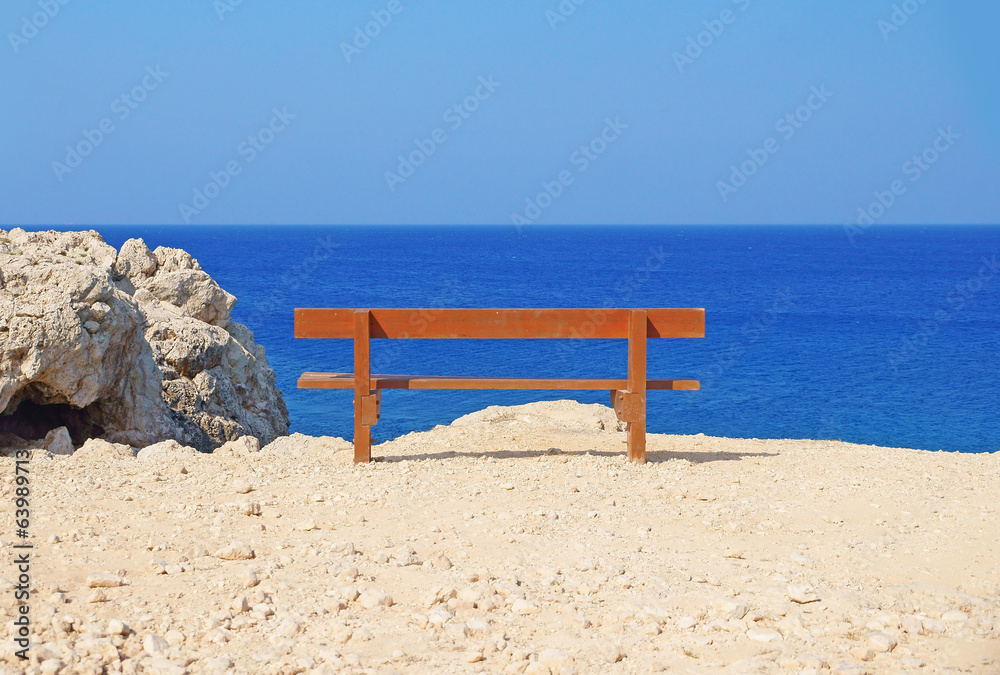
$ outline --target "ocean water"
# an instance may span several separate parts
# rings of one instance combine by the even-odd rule
[[[130,237],[142,237],[150,245],[186,248],[221,285],[240,299],[233,318],[250,326],[267,352],[287,401],[294,431],[352,437],[351,391],[296,390],[295,379],[305,370],[350,372],[353,368],[351,342],[293,339],[293,307],[706,307],[706,339],[649,341],[648,376],[698,378],[704,383],[700,392],[651,392],[647,400],[650,432],[757,438],[813,438],[944,451],[1000,451],[1000,274],[994,267],[1000,252],[1000,227],[873,227],[850,238],[841,227],[526,227],[275,227],[97,227],[116,248]],[[372,344],[376,372],[440,375],[624,377],[626,353],[625,341],[377,341]],[[565,398],[608,404],[608,392],[385,391],[381,419],[373,431],[376,442],[443,424],[483,407]]]

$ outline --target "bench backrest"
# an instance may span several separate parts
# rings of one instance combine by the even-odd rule
[[[370,339],[542,339],[547,338],[580,339],[628,339],[630,309],[428,309],[370,309]],[[295,338],[333,338],[350,339],[355,337],[355,309],[295,309]],[[702,338],[705,333],[705,309],[678,308],[645,308],[647,320],[646,338]]]

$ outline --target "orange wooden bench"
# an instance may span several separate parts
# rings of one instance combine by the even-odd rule
[[[704,338],[704,309],[295,309],[295,338],[354,339],[354,373],[304,373],[298,381],[298,388],[325,389],[353,389],[355,411],[354,438],[355,462],[371,461],[371,429],[379,418],[382,389],[609,390],[617,418],[627,424],[628,460],[645,463],[646,397],[647,390],[699,390],[699,381],[686,379],[648,379],[646,375],[647,338]],[[370,347],[371,339],[628,339],[627,377],[623,379],[508,378],[387,375],[371,374]]]

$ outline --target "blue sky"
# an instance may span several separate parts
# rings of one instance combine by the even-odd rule
[[[722,0],[683,3],[575,1],[445,3],[428,0],[380,0],[348,3],[185,0],[154,3],[88,3],[81,0],[7,0],[0,11],[0,224],[319,223],[653,223],[850,223],[864,216],[882,223],[1000,223],[997,93],[997,3],[940,0],[805,2]]]

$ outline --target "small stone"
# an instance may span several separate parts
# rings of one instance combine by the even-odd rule
[[[902,630],[906,633],[913,635],[921,635],[924,631],[922,622],[920,618],[911,614],[902,615],[900,623]]]
[[[546,666],[540,662],[536,661],[537,662],[529,663],[528,665],[523,671],[523,675],[551,675],[551,670]]]
[[[805,604],[819,601],[819,598],[811,586],[804,584],[792,584],[787,587],[787,593],[789,598],[794,602],[800,604]]]
[[[728,597],[724,597],[713,601],[712,606],[716,614],[723,619],[742,619],[747,613],[748,609],[746,605]]]
[[[469,651],[464,653],[464,658],[465,662],[470,663],[477,663],[484,660],[484,654],[480,651]]]
[[[164,560],[154,559],[150,561],[148,566],[151,572],[155,575],[162,575],[167,573],[166,570],[167,564]]]
[[[178,630],[173,629],[165,632],[164,638],[171,647],[180,647],[185,641],[185,636]]]
[[[230,545],[215,552],[215,557],[225,560],[248,560],[255,558],[255,553],[249,545],[239,541],[233,541]]]
[[[811,654],[806,654],[798,657],[799,664],[804,668],[812,669],[817,671],[828,668],[828,664],[821,658]]]
[[[46,449],[54,455],[72,455],[75,450],[71,437],[67,428],[62,426],[48,432],[44,438],[43,443]]]
[[[874,654],[872,650],[865,646],[856,646],[850,649],[850,654],[862,662],[866,662],[874,658]]]
[[[252,491],[253,488],[249,482],[245,479],[237,479],[233,485],[233,490],[238,494],[246,494]]]
[[[259,516],[262,512],[259,502],[253,501],[243,501],[236,504],[237,511],[243,515],[250,516]]]
[[[106,632],[109,636],[121,635],[125,635],[129,632],[127,627],[121,620],[113,619],[108,622]]]
[[[685,630],[693,628],[697,624],[697,620],[693,617],[690,616],[686,616],[679,619],[676,624],[679,629]]]
[[[233,600],[230,604],[230,609],[237,613],[241,613],[248,612],[250,608],[249,602],[246,596],[240,595],[233,599]]]
[[[167,650],[170,646],[168,642],[156,634],[151,633],[146,635],[142,642],[143,648],[146,652],[152,655]]]
[[[869,633],[867,637],[869,646],[877,653],[887,653],[892,651],[897,645],[897,641],[890,635],[882,631],[877,631]]]
[[[603,657],[607,663],[617,663],[626,657],[620,646],[612,645],[604,650]]]
[[[596,566],[593,560],[589,559],[580,559],[575,565],[577,570],[583,572],[594,570]]]
[[[277,632],[280,638],[293,638],[301,632],[302,628],[301,623],[293,619],[287,619],[278,628]]]
[[[368,609],[373,609],[380,606],[390,607],[393,603],[391,596],[381,589],[375,588],[367,590],[359,596],[358,601],[362,606]]]
[[[745,633],[749,639],[758,642],[769,642],[782,640],[781,634],[776,630],[764,628],[752,628]]]
[[[969,619],[969,615],[963,611],[957,610],[951,610],[944,613],[941,618],[943,622],[952,623],[966,623]]]
[[[107,601],[107,594],[100,588],[95,588],[86,598],[86,603],[101,603]]]
[[[453,565],[451,560],[447,556],[443,555],[439,555],[431,559],[432,564],[436,569],[443,570],[447,570],[451,569]]]
[[[202,667],[205,672],[214,675],[225,673],[226,671],[234,668],[234,664],[229,658],[223,657],[211,657],[202,662]]]
[[[318,529],[316,523],[312,519],[308,519],[295,525],[293,529],[297,531],[310,531]]]
[[[553,649],[548,649],[541,652],[537,659],[555,673],[564,673],[575,672],[575,663],[573,658],[569,653]]]
[[[925,633],[932,633],[941,634],[946,632],[947,628],[943,622],[932,618],[922,618],[922,625]]]
[[[91,588],[108,588],[119,587],[123,585],[123,581],[121,577],[115,574],[99,573],[93,573],[88,576],[86,580],[87,586]]]
[[[725,558],[734,559],[743,559],[743,551],[740,549],[726,549],[723,555]]]
[[[511,610],[515,615],[527,615],[532,614],[538,611],[538,607],[532,602],[522,598],[519,598],[512,603]]]
[[[259,584],[259,580],[255,572],[250,569],[243,569],[239,574],[239,581],[242,586],[249,588],[253,588]]]

